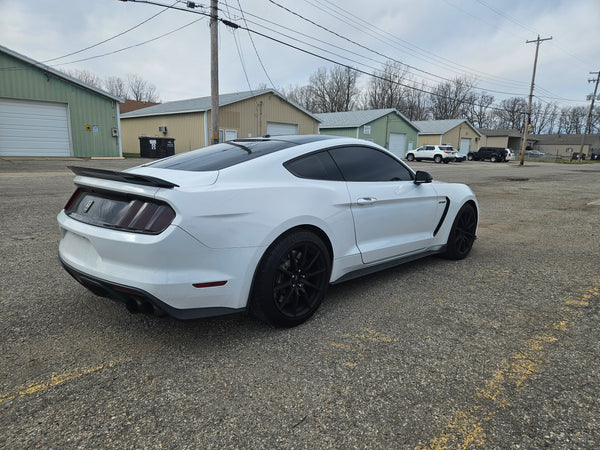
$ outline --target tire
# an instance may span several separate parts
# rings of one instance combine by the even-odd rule
[[[310,318],[319,307],[324,297],[329,284],[331,269],[331,259],[325,244],[314,234],[307,231],[298,231],[283,236],[274,242],[267,250],[263,256],[255,276],[250,305],[251,311],[259,318],[278,327],[291,327],[301,324]]]
[[[468,154],[467,156],[467,160],[472,161],[474,159],[473,156],[473,155]]]
[[[490,160],[491,162],[495,162],[497,161],[497,157],[495,156],[491,156]]]
[[[448,259],[458,260],[463,259],[469,254],[476,238],[477,216],[475,209],[472,204],[466,202],[460,209],[455,218],[449,235],[445,252],[441,255]]]
[[[442,161],[442,157],[439,155],[435,155],[434,158],[434,162],[437,163],[441,163]]]
[[[407,160],[413,162],[415,158],[413,154],[409,153],[406,157]]]
[[[447,160],[442,161],[445,163],[443,164],[447,164],[451,161]]]

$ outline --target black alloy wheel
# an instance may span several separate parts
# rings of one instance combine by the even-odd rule
[[[287,327],[299,325],[308,319],[319,307],[328,287],[331,270],[331,265],[329,253],[322,241],[313,233],[306,231],[298,231],[280,238],[266,252],[256,275],[251,307],[254,313],[260,318],[276,326]]]
[[[476,233],[478,218],[474,206],[467,202],[459,211],[455,219],[448,239],[446,251],[443,256],[449,259],[459,260],[465,258],[470,252],[476,237]]]

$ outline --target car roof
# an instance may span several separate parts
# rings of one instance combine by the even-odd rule
[[[336,140],[345,139],[338,136],[320,135],[297,135],[275,136],[266,135],[262,137],[237,139],[213,145],[189,152],[179,154],[144,165],[154,168],[159,168],[190,171],[211,171],[220,170],[254,159],[292,147],[328,140]]]

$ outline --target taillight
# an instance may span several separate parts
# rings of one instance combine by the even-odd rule
[[[78,196],[81,190],[82,189],[78,188],[76,190],[69,199],[64,207],[65,210],[68,210],[71,206]]]
[[[124,196],[110,192],[93,192],[78,188],[65,207],[65,213],[75,220],[97,226],[134,232],[152,234],[158,234],[165,230],[171,223],[175,217],[175,211],[166,203],[147,198]]]

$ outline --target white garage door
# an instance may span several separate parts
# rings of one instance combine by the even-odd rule
[[[294,124],[273,122],[267,122],[267,134],[272,136],[277,135],[293,135],[298,134],[298,124]]]
[[[396,133],[390,133],[389,138],[389,150],[395,155],[400,158],[404,158],[406,153],[406,141],[407,137],[406,134]]]
[[[7,99],[0,99],[0,156],[70,156],[70,137],[67,114],[67,104]]]
[[[471,138],[461,138],[460,141],[460,149],[461,153],[465,153],[465,154],[471,151]]]

